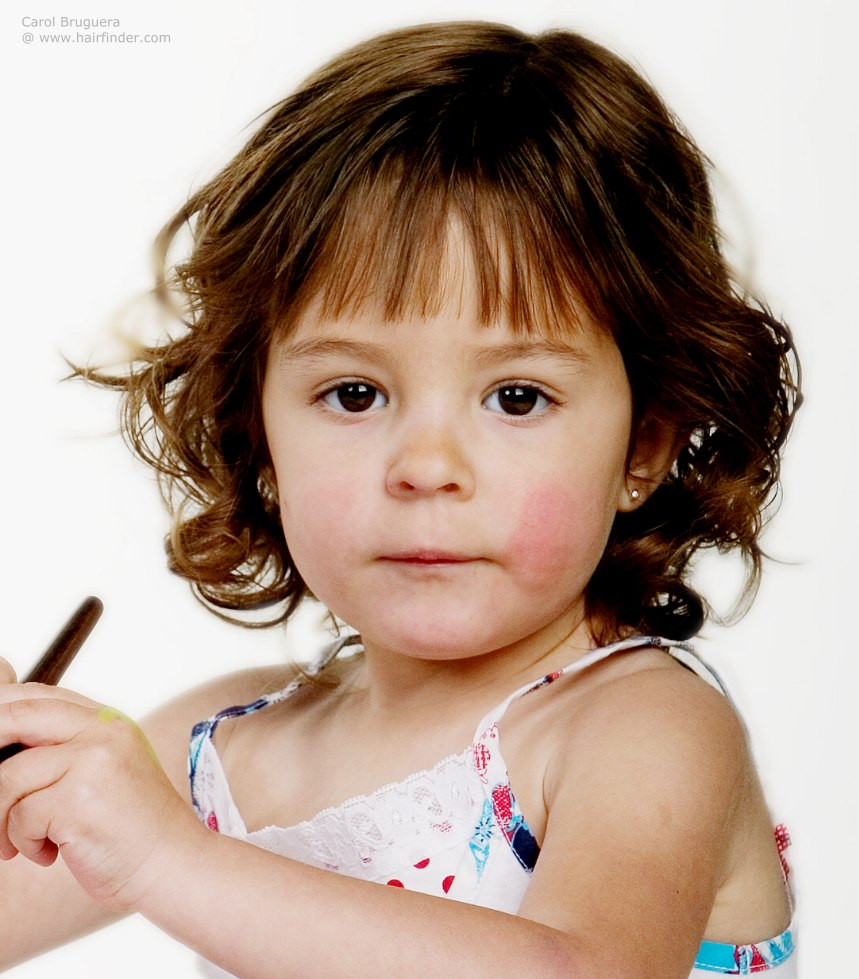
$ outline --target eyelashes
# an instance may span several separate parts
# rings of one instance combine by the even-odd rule
[[[332,410],[349,413],[361,413],[384,407],[388,404],[388,399],[378,388],[371,384],[359,381],[349,381],[341,383],[325,392],[320,396],[319,400]]]
[[[513,418],[525,418],[541,414],[558,402],[540,386],[530,382],[505,382],[493,388],[483,399],[482,406],[490,412]],[[322,392],[316,399],[334,412],[349,414],[360,414],[378,410],[387,406],[389,402],[388,396],[377,386],[363,380],[347,380],[336,384]]]
[[[505,384],[495,388],[483,401],[483,406],[488,410],[515,417],[525,417],[544,412],[554,401],[536,385],[518,384]]]

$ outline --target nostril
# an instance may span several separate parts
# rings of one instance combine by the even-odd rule
[[[448,494],[461,492],[462,488],[458,482],[449,482],[436,487],[423,487],[420,483],[415,483],[405,480],[399,480],[394,484],[397,491],[407,494],[426,493],[434,493],[436,492]]]
[[[385,484],[388,492],[414,498],[438,494],[447,496],[470,495],[473,490],[473,476],[464,450],[451,438],[442,439],[438,432],[432,431],[410,436],[408,440],[395,447],[385,477]]]

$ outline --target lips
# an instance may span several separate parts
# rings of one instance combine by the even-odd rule
[[[467,564],[481,559],[473,556],[433,549],[418,549],[413,551],[400,552],[381,556],[380,560],[387,562],[417,566],[437,566]]]

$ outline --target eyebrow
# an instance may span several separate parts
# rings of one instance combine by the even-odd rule
[[[578,363],[585,363],[590,359],[584,351],[568,343],[542,337],[538,339],[522,339],[478,349],[473,356],[479,366],[490,366],[513,359],[535,359],[547,357],[558,357]]]
[[[287,342],[278,348],[275,357],[280,360],[313,362],[340,355],[355,357],[369,363],[378,364],[390,358],[390,352],[383,345],[335,337],[331,338],[309,338]],[[491,367],[514,359],[537,359],[549,357],[560,357],[578,364],[585,363],[590,359],[585,351],[568,343],[542,337],[538,339],[521,339],[485,347],[477,347],[473,353],[474,362],[481,367]]]
[[[379,345],[342,338],[308,338],[303,340],[290,341],[276,348],[276,358],[282,360],[299,360],[313,362],[337,355],[352,356],[373,363],[380,363],[386,356],[384,348]]]

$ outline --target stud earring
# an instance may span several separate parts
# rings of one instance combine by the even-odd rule
[[[633,501],[637,501],[640,497],[640,493],[638,489],[632,488],[629,493],[630,499]]]

